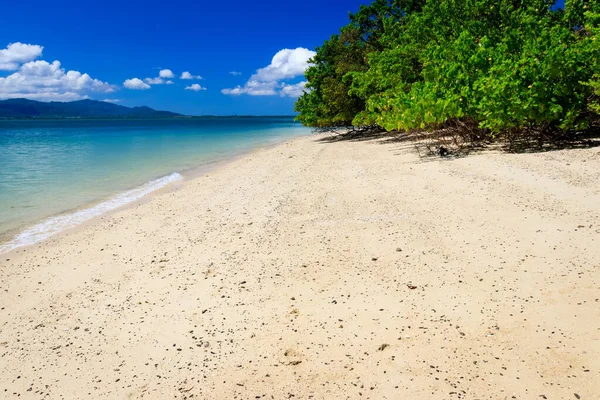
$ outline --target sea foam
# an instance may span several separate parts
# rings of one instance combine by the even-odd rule
[[[73,212],[52,217],[38,224],[26,229],[17,235],[10,241],[0,245],[0,254],[10,251],[17,248],[37,243],[65,230],[76,226],[88,220],[106,213],[117,208],[137,200],[148,194],[176,181],[182,180],[182,176],[178,173],[174,173],[169,175],[150,181],[143,185],[125,192],[119,194],[105,201],[90,207]]]

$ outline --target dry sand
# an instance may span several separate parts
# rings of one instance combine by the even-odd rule
[[[600,152],[599,148],[516,155],[488,152],[459,159],[420,159],[408,144],[381,141],[322,143],[309,136],[251,154],[168,192],[33,247],[2,255],[0,263],[0,398],[97,399],[146,398],[297,399],[600,399]]]

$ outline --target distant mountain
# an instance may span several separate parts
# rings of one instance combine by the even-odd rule
[[[69,102],[41,102],[25,99],[10,99],[0,101],[0,118],[162,118],[179,117],[183,115],[166,111],[160,111],[144,106],[131,108],[107,102],[91,100],[84,100]]]

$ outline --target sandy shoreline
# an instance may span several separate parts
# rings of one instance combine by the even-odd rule
[[[171,175],[176,174],[181,176],[182,180],[190,180],[206,174],[229,163],[258,151],[268,149],[280,145],[281,141],[266,143],[260,146],[231,154],[223,157],[205,162],[194,167],[171,172],[170,174],[156,176],[147,181],[111,195],[82,204],[75,208],[65,210],[57,214],[46,216],[37,220],[23,222],[12,229],[5,231],[0,231],[0,257],[17,248],[28,247],[39,242],[37,241],[26,244],[22,243],[12,246],[17,240],[19,235],[43,224],[56,217],[71,216],[77,212],[89,210],[114,198],[143,187],[155,181],[167,178]],[[79,229],[84,229],[91,224],[95,223],[97,219],[104,215],[108,215],[128,208],[133,205],[139,205],[149,200],[152,196],[176,190],[180,187],[181,182],[174,181],[130,202],[124,203],[116,208],[103,212],[98,216],[94,216],[68,227],[62,227],[58,233],[49,233],[43,240],[56,236],[61,236]],[[11,250],[5,250],[7,246],[15,247]]]
[[[408,144],[381,141],[321,143],[314,136],[301,138],[244,156],[144,202],[110,214],[92,224],[28,248],[3,255],[0,261],[0,392],[3,398],[214,398],[335,399],[339,398],[596,399],[600,390],[600,183],[600,149],[590,149],[516,155],[489,152],[460,159],[419,159]]]

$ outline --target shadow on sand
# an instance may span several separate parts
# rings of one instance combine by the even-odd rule
[[[584,133],[551,142],[541,143],[537,141],[515,140],[511,142],[503,141],[473,145],[465,145],[458,149],[454,149],[439,141],[435,133],[412,133],[388,132],[376,129],[359,131],[353,130],[342,132],[329,132],[330,134],[315,141],[322,143],[333,143],[346,141],[353,142],[371,142],[382,145],[397,144],[403,145],[398,149],[403,153],[407,151],[415,151],[423,161],[430,159],[455,159],[487,151],[503,151],[509,153],[537,153],[571,149],[583,149],[600,147],[600,129],[594,129]]]

